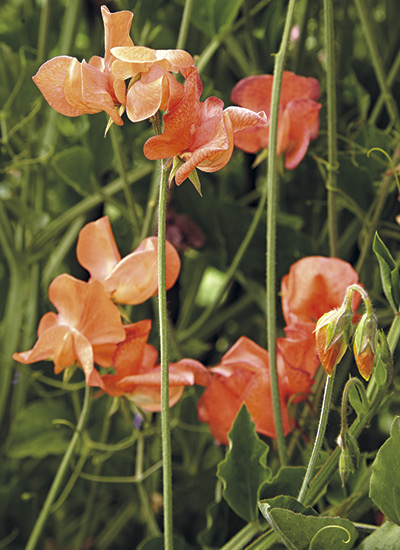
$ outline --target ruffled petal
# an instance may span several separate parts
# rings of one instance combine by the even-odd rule
[[[74,58],[67,56],[60,56],[52,59],[43,64],[33,78],[33,80],[50,106],[58,112],[66,116],[75,117],[83,114],[87,111],[70,104],[65,94],[64,85]]]
[[[121,259],[112,231],[108,217],[104,216],[96,221],[86,224],[82,229],[79,234],[76,252],[78,261],[90,274],[92,280],[97,280],[101,282],[109,275]]]
[[[133,13],[126,10],[111,13],[107,7],[108,6],[101,6],[101,10],[104,26],[105,58],[104,56],[106,66],[110,68],[114,58],[111,53],[111,49],[117,46],[132,47],[133,43],[129,35],[130,30],[133,17]]]
[[[68,326],[62,326],[58,325],[44,330],[31,350],[13,354],[13,359],[24,364],[28,364],[44,360],[51,360],[60,348],[60,342],[62,343],[66,341],[69,330]],[[59,365],[65,367],[74,363],[74,357],[72,347],[63,351],[64,353],[59,352]]]

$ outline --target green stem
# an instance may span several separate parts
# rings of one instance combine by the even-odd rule
[[[245,545],[252,541],[262,530],[259,522],[250,522],[243,528],[222,547],[221,550],[239,550],[244,549]]]
[[[399,123],[397,107],[389,88],[384,70],[384,64],[378,51],[376,37],[370,15],[371,12],[367,8],[365,4],[365,0],[355,0],[356,7],[358,11],[359,18],[362,26],[363,34],[367,43],[370,54],[371,60],[379,86],[382,95],[389,115],[391,124],[394,124],[396,128],[399,128]]]
[[[189,27],[190,22],[190,18],[193,6],[194,0],[185,0],[185,4],[183,13],[181,23],[179,34],[176,47],[178,49],[183,49],[185,46],[187,38]]]
[[[48,36],[48,32],[50,27],[50,6],[51,0],[44,0],[41,7],[39,28],[38,33],[37,58],[36,59],[39,64],[43,63],[46,57],[46,49]]]
[[[143,473],[144,440],[144,438],[141,432],[138,436],[137,444],[135,476],[138,478],[137,487],[139,498],[144,514],[149,531],[152,536],[160,536],[160,530],[154,515],[149,498],[143,483],[145,481],[142,479]]]
[[[159,195],[158,232],[158,301],[160,344],[161,380],[161,426],[162,444],[163,478],[164,518],[164,546],[165,550],[173,550],[172,482],[171,448],[170,429],[169,400],[169,374],[168,351],[168,329],[167,310],[166,287],[166,270],[165,257],[166,235],[166,217],[167,195],[168,173],[161,163],[161,169]]]
[[[284,64],[288,46],[294,11],[295,0],[290,0],[289,4],[280,49],[275,57],[275,61],[271,103],[269,137],[269,151],[266,184],[267,188],[267,228],[266,239],[267,243],[266,260],[266,306],[267,336],[270,364],[271,386],[273,412],[279,456],[282,465],[287,464],[287,452],[284,435],[280,402],[280,396],[276,357],[276,225],[277,197],[277,135],[280,93]]]
[[[213,302],[207,306],[207,307],[193,324],[179,334],[179,342],[183,341],[198,333],[199,329],[206,323],[213,314],[219,305],[229,286],[233,278],[235,273],[239,266],[252,239],[254,235],[264,210],[267,194],[267,186],[263,186],[262,193],[258,206],[251,223],[227,271],[225,275],[224,280]]]
[[[394,61],[387,78],[386,83],[389,89],[390,89],[394,82],[400,70],[400,49]],[[369,121],[370,123],[375,124],[380,114],[382,108],[384,104],[385,98],[384,94],[381,92],[375,104],[370,116]]]
[[[332,0],[324,0],[325,32],[326,61],[327,83],[327,126],[328,148],[328,165],[327,186],[328,192],[327,196],[328,206],[328,226],[330,255],[335,257],[338,256],[338,238],[337,215],[336,197],[337,177],[337,142],[336,119],[336,89],[335,64],[333,13]]]
[[[86,385],[83,405],[77,425],[68,447],[65,453],[49,491],[42,509],[32,531],[26,546],[24,550],[34,550],[50,513],[51,508],[64,478],[72,455],[75,449],[87,420],[89,414],[91,399],[91,388]]]
[[[309,488],[310,482],[314,474],[317,462],[325,434],[330,407],[332,392],[334,381],[334,371],[331,376],[327,376],[322,406],[321,414],[316,437],[313,449],[304,479],[299,493],[298,500],[304,504],[306,494]]]
[[[115,160],[117,165],[117,169],[121,178],[123,185],[123,189],[128,209],[131,224],[135,235],[134,242],[138,241],[141,230],[135,203],[131,195],[130,188],[124,162],[121,151],[121,146],[119,142],[117,131],[115,125],[111,125],[110,130],[111,142]]]

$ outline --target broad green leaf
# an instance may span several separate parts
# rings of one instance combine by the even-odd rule
[[[203,550],[207,550],[222,547],[227,539],[228,533],[229,518],[230,510],[224,500],[219,501],[221,502],[214,502],[209,506],[207,507],[206,514],[207,521],[206,522],[206,527],[199,533],[198,540]]]
[[[259,501],[258,505],[261,512],[267,520],[269,514],[272,509],[277,508],[288,510],[308,516],[317,516],[317,513],[310,507],[306,507],[295,498],[291,496],[285,496],[280,496],[270,499],[266,499]]]
[[[363,541],[355,550],[400,550],[400,527],[387,521],[382,526],[367,537]]]
[[[378,452],[372,466],[372,475],[371,475],[369,496],[380,510],[384,513],[387,518],[398,525],[400,525],[400,417],[396,417],[392,424],[390,437],[382,446]]]
[[[288,549],[293,550],[350,550],[353,546],[358,536],[358,534],[352,523],[346,519],[326,517],[316,517],[293,512],[290,510],[278,508],[270,508],[264,511],[264,512],[273,529],[277,532]]]
[[[64,406],[59,402],[48,400],[38,400],[29,404],[24,408],[20,410],[16,417],[9,436],[6,447],[8,456],[12,458],[25,458],[29,457],[38,458],[42,458],[51,455],[59,455],[64,453],[72,436],[72,430],[61,425],[57,426],[57,419],[65,420],[67,413]]]
[[[263,486],[260,497],[264,499],[270,499],[282,495],[288,495],[293,497],[297,496],[300,490],[306,470],[306,467],[302,466],[285,466],[280,469],[275,477],[274,477]]]
[[[398,312],[400,303],[400,284],[399,271],[396,263],[385,245],[376,231],[373,244],[373,249],[377,257],[379,263],[383,290],[387,299],[395,311]]]
[[[225,458],[219,465],[217,473],[223,484],[223,496],[235,513],[247,521],[254,521],[257,517],[257,505],[261,488],[270,478],[271,472],[266,463],[269,446],[262,442],[256,434],[255,426],[247,409],[244,404],[237,416],[233,426],[228,436],[230,441],[229,449]]]

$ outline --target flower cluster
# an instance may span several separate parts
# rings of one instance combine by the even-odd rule
[[[127,397],[146,410],[159,410],[161,377],[156,348],[147,344],[152,322],[147,320],[127,325],[122,324],[121,314],[116,304],[140,304],[158,292],[157,275],[157,237],[151,237],[144,240],[137,249],[122,259],[117,248],[108,218],[104,217],[88,224],[80,231],[77,247],[78,262],[90,272],[90,282],[81,281],[67,274],[63,274],[54,279],[49,288],[49,299],[59,313],[48,312],[41,319],[38,329],[38,340],[31,350],[12,355],[15,360],[25,364],[51,359],[56,373],[60,373],[72,365],[77,364],[84,370],[86,385],[98,387],[110,395]],[[171,405],[178,401],[185,385],[206,384],[208,372],[198,361],[184,360],[170,366]],[[171,288],[175,283],[180,270],[180,258],[174,247],[167,240],[166,247],[166,278],[167,288]],[[113,367],[115,374],[100,374],[94,364],[104,368]]]
[[[320,363],[318,358],[313,334],[318,318],[333,307],[341,304],[348,286],[358,281],[358,276],[350,264],[339,259],[316,256],[302,259],[292,265],[288,274],[281,281],[282,306],[283,314],[287,325],[285,329],[286,336],[277,339],[277,364],[280,388],[281,407],[284,433],[291,431],[291,424],[288,411],[288,401],[295,402],[301,401],[310,393],[314,375]],[[245,403],[259,432],[271,437],[276,437],[273,416],[268,352],[246,337],[241,337],[223,357],[220,364],[210,369],[212,377],[206,390],[198,402],[198,414],[201,421],[208,423],[211,431],[217,441],[224,444],[228,444],[228,433],[241,406]],[[355,309],[359,304],[356,297],[353,304]]]

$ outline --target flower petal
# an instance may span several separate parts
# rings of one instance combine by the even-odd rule
[[[58,56],[48,61],[41,66],[36,74],[32,79],[37,86],[50,106],[58,112],[66,116],[75,117],[84,114],[86,111],[71,105],[67,99],[64,90],[64,84],[67,77],[74,58],[67,56]]]
[[[76,252],[78,261],[90,274],[92,280],[97,280],[101,282],[109,275],[117,264],[121,259],[112,231],[108,217],[105,216],[95,221],[87,224],[82,228],[79,234]]]

